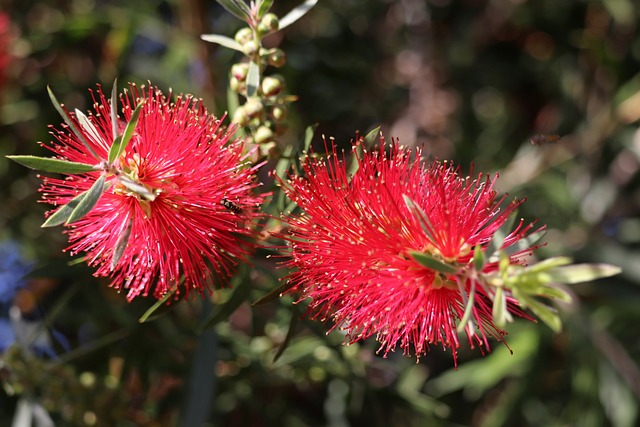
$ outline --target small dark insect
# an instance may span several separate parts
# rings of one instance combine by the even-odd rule
[[[240,214],[243,213],[243,209],[234,203],[225,198],[221,199],[221,204],[230,211],[236,214]]]
[[[561,139],[561,136],[556,134],[538,134],[530,138],[531,143],[538,146],[542,145],[555,143]]]

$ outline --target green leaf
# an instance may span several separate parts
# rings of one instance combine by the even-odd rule
[[[297,305],[294,305],[291,310],[291,317],[288,329],[287,334],[285,338],[279,347],[273,359],[274,364],[282,355],[291,342],[291,340],[295,334],[299,320],[300,313]]]
[[[240,19],[248,23],[250,19],[250,11],[247,5],[243,2],[239,0],[215,0],[229,12]]]
[[[407,207],[410,211],[418,220],[420,224],[422,229],[426,235],[431,241],[436,241],[432,233],[433,227],[431,224],[429,219],[423,210],[416,204],[407,196],[403,194],[403,199]]]
[[[477,272],[481,272],[483,269],[486,262],[486,260],[484,254],[480,245],[476,245],[474,248],[474,254],[473,258],[474,268]]]
[[[125,128],[122,136],[115,139],[109,151],[108,161],[111,164],[119,158],[125,150],[129,143],[132,137],[139,119],[140,113],[145,101],[141,101],[137,106]]]
[[[369,132],[367,134],[363,139],[364,139],[365,144],[369,145],[369,146],[373,144],[375,140],[379,135],[381,127],[382,126],[377,126]]]
[[[143,323],[147,322],[157,309],[165,305],[168,300],[173,296],[177,289],[177,286],[176,288],[167,293],[159,300],[154,303],[138,320],[139,323]]]
[[[83,114],[79,109],[75,109],[75,114],[78,121],[82,129],[93,138],[94,141],[99,142],[103,140],[98,131],[88,117]]]
[[[619,274],[622,271],[620,267],[608,264],[579,264],[561,267],[557,267],[545,272],[550,276],[550,281],[556,283],[573,284],[592,281],[598,279],[608,277]]]
[[[57,99],[52,91],[48,85],[47,90],[50,98],[54,106],[65,122],[69,127],[75,135],[85,146],[89,151],[97,160],[101,160],[97,154],[91,147],[78,128],[77,128],[68,114],[62,107],[62,105]]]
[[[120,183],[124,186],[129,190],[143,198],[149,201],[153,201],[156,199],[157,195],[142,185],[131,180],[124,175],[120,175],[118,178]]]
[[[503,225],[495,232],[487,248],[486,253],[492,258],[501,250],[505,240],[513,228],[514,223],[516,218],[516,212],[513,212],[507,219]]]
[[[290,25],[298,20],[302,17],[312,8],[316,5],[318,0],[306,0],[306,1],[292,10],[279,20],[279,29],[282,29]]]
[[[111,271],[113,271],[124,253],[128,243],[132,228],[133,222],[133,218],[130,218],[127,224],[125,229],[121,231],[121,232],[115,247],[114,252],[111,263]]]
[[[111,94],[111,106],[110,110],[112,125],[112,137],[115,142],[118,136],[118,126],[117,103],[117,77],[114,81]]]
[[[408,254],[416,261],[423,266],[430,269],[446,274],[455,274],[458,270],[457,268],[449,264],[443,262],[424,253],[416,251],[409,251]]]
[[[233,39],[222,35],[214,34],[201,34],[201,39],[207,42],[213,43],[241,52],[243,52],[242,46],[237,42]]]
[[[259,4],[259,6],[257,16],[258,18],[262,18],[270,9],[273,3],[273,0],[261,0]]]
[[[493,318],[494,322],[498,327],[503,328],[507,322],[511,321],[512,319],[507,309],[506,295],[503,287],[497,287],[493,300]]]
[[[534,314],[537,317],[541,320],[551,329],[556,333],[560,332],[562,328],[562,324],[560,318],[552,308],[539,302],[532,297],[522,295],[519,299],[520,305],[525,308],[529,308]]]
[[[258,64],[253,61],[252,60],[249,64],[248,74],[246,79],[247,87],[247,97],[251,97],[256,95],[258,88],[260,85],[260,69]]]
[[[278,287],[256,301],[251,304],[254,306],[266,304],[275,300],[281,296],[285,292],[293,287],[295,285],[291,281],[287,281]]]
[[[358,171],[359,167],[359,160],[363,158],[363,152],[364,150],[362,144],[358,144],[352,149],[352,153],[347,170],[347,175],[351,177]]]
[[[56,226],[64,223],[67,221],[71,214],[78,205],[86,196],[88,192],[83,192],[70,201],[59,209],[44,222],[41,227],[43,228]]]
[[[463,332],[470,320],[473,314],[473,310],[475,299],[475,290],[476,282],[473,280],[471,280],[471,288],[467,298],[466,292],[462,285],[461,281],[458,281],[459,290],[463,298],[465,306],[465,310],[463,315],[457,328],[458,333]]]
[[[25,155],[17,155],[15,156],[5,156],[8,158],[22,165],[33,169],[47,172],[51,172],[68,174],[72,174],[96,171],[96,166],[87,164],[57,159],[40,157]]]
[[[554,268],[568,265],[572,262],[571,258],[567,257],[552,257],[537,263],[529,266],[524,269],[528,273],[543,272]]]
[[[503,249],[509,256],[517,252],[524,251],[531,248],[537,244],[546,234],[546,230],[542,230],[531,234],[515,242],[510,246]]]
[[[105,175],[101,175],[87,192],[85,197],[79,202],[65,223],[70,224],[80,219],[90,212],[90,211],[96,204],[104,192],[106,176]]]

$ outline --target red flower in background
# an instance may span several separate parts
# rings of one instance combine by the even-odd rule
[[[257,186],[254,175],[257,167],[248,165],[243,142],[231,140],[231,134],[221,127],[221,121],[206,112],[199,100],[180,95],[172,102],[155,87],[139,89],[134,84],[121,99],[124,105],[124,119],[129,122],[133,110],[140,101],[144,102],[132,139],[116,167],[107,176],[107,182],[111,184],[91,211],[81,219],[69,226],[70,251],[73,255],[84,252],[88,264],[98,267],[94,275],[113,277],[112,287],[127,290],[128,299],[151,293],[158,299],[172,291],[211,291],[214,282],[231,276],[235,264],[246,257],[253,247],[248,239],[254,235],[249,223],[256,215],[263,196],[253,194],[252,189]],[[106,160],[113,137],[109,103],[100,89],[94,95],[94,112],[85,119],[77,109],[73,118],[92,150],[102,159]],[[65,204],[82,192],[87,191],[105,171],[98,170],[61,179],[45,178],[41,189],[44,201],[57,206]],[[93,164],[97,161],[88,148],[67,128],[52,131],[55,139],[48,147],[62,160]],[[147,198],[123,185],[119,178],[125,176],[153,196]],[[127,244],[121,256],[115,255],[118,244],[128,237]],[[125,122],[117,124],[123,130]]]
[[[12,39],[11,32],[11,25],[9,17],[0,11],[0,99],[2,95],[2,90],[5,84],[6,75],[6,71],[11,62],[10,45]]]
[[[411,152],[394,142],[385,146],[383,138],[380,151],[366,152],[357,158],[359,167],[350,180],[344,163],[339,160],[334,146],[328,160],[308,158],[304,165],[305,178],[293,176],[281,185],[288,196],[304,210],[303,214],[285,218],[291,229],[286,237],[292,249],[292,258],[285,263],[294,269],[289,278],[293,286],[290,291],[311,299],[310,311],[323,321],[332,319],[337,327],[347,332],[347,340],[354,342],[375,335],[381,345],[380,351],[385,355],[399,345],[407,355],[413,352],[418,357],[426,353],[432,343],[451,348],[454,354],[460,345],[456,328],[465,310],[466,295],[474,288],[473,317],[476,328],[465,327],[471,347],[476,343],[489,349],[487,334],[501,339],[505,331],[493,324],[492,301],[486,288],[475,283],[472,274],[462,274],[471,270],[474,245],[485,251],[494,234],[521,202],[514,202],[501,211],[499,207],[505,198],[497,199],[493,188],[495,179],[461,177],[458,169],[446,162],[427,166],[420,159],[420,149],[412,159]],[[409,254],[416,251],[457,267],[458,274],[447,274],[425,267]],[[521,224],[505,239],[503,248],[512,246],[532,228]],[[427,215],[428,222],[424,224],[405,201],[406,196]],[[524,317],[513,298],[507,298],[507,307],[510,312]],[[531,250],[513,254],[510,263],[521,263],[520,258]],[[497,264],[489,262],[483,268],[484,272],[495,271]]]

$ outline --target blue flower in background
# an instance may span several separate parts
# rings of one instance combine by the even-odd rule
[[[25,285],[25,276],[33,269],[33,264],[22,257],[19,246],[14,242],[10,240],[0,242],[0,305],[4,310],[11,304],[16,292]]]
[[[33,264],[21,256],[20,248],[16,242],[9,240],[0,242],[0,352],[3,352],[16,341],[16,336],[14,328],[9,318],[9,310],[12,304],[16,292],[26,284],[25,276],[32,271]]]

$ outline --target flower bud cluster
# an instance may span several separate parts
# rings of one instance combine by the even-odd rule
[[[277,137],[283,134],[286,129],[285,122],[287,115],[288,105],[293,98],[285,94],[286,83],[283,76],[276,74],[264,76],[263,72],[268,67],[280,68],[286,63],[286,57],[283,51],[278,48],[267,49],[262,46],[263,38],[279,29],[279,19],[274,13],[266,13],[261,18],[257,17],[249,22],[249,26],[238,30],[234,38],[239,45],[246,58],[231,67],[229,84],[232,91],[247,98],[245,103],[239,106],[233,114],[233,121],[247,130],[249,142],[260,145],[260,152],[262,156],[277,157],[280,151],[277,142]],[[259,78],[250,81],[250,68],[252,63],[258,66]],[[257,87],[250,88],[251,82],[257,82]]]

